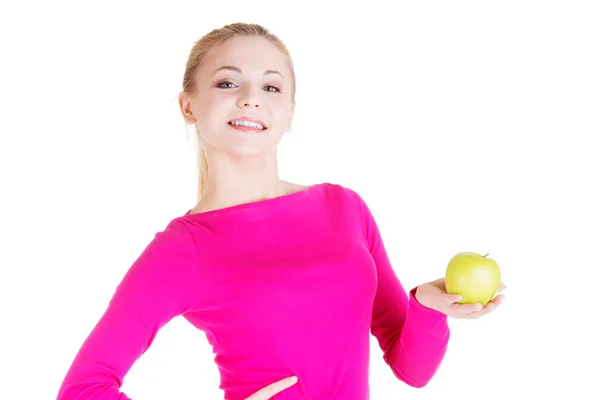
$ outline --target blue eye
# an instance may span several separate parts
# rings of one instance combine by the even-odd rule
[[[267,86],[266,85],[266,90],[272,92],[278,92],[281,91],[277,88],[273,86],[269,86],[271,85]],[[270,89],[274,89],[275,90],[270,90]]]

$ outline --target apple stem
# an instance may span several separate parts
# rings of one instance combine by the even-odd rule
[[[484,258],[488,256],[490,254],[488,253],[483,256]]]

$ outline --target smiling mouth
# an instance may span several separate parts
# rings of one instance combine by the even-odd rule
[[[229,122],[230,125],[234,126],[238,126],[251,128],[263,130],[267,128],[263,125],[257,122],[244,120],[234,120]]]
[[[246,120],[233,120],[228,122],[229,125],[236,129],[246,131],[263,131],[267,129],[264,125],[258,122]]]

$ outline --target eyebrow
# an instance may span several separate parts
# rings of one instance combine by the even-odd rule
[[[213,73],[213,76],[218,72],[222,70],[227,70],[234,71],[242,74],[242,70],[240,68],[233,66],[223,66],[219,68]],[[266,70],[263,75],[276,74],[280,75],[281,77],[285,79],[281,73],[279,71],[275,70]]]

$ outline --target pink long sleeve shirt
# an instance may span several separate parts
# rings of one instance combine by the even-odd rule
[[[159,330],[173,318],[181,316],[203,332],[212,346],[220,376],[220,385],[226,400],[243,400],[262,388],[288,376],[297,375],[300,381],[272,398],[281,400],[369,400],[369,333],[376,337],[383,353],[383,358],[398,379],[413,387],[421,387],[430,381],[445,355],[449,332],[446,316],[419,303],[414,297],[415,289],[406,292],[391,266],[374,218],[363,200],[355,191],[336,184],[322,183],[289,195],[197,214],[187,213],[170,221],[164,230],[157,233],[117,286],[106,310],[79,350],[61,385],[57,400],[83,399],[130,399],[120,388],[126,375],[134,363],[151,345]]]

